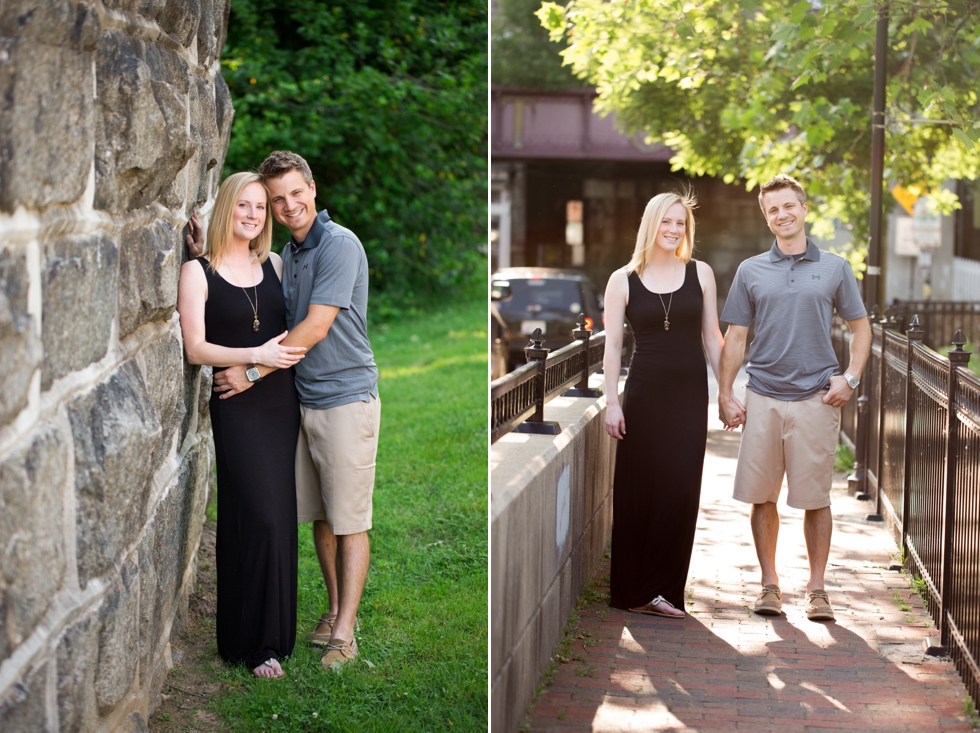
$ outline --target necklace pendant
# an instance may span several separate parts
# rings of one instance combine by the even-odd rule
[[[252,326],[254,332],[258,332],[260,327],[260,322],[256,315],[254,318]]]
[[[664,326],[664,330],[667,331],[669,330],[669,325],[670,327],[669,321],[665,316]]]

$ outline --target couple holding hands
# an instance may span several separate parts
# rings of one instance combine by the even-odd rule
[[[359,239],[315,207],[316,189],[308,163],[294,152],[274,151],[254,173],[233,173],[219,188],[205,239],[195,214],[190,220],[187,241],[192,258],[182,266],[178,292],[178,309],[187,361],[214,367],[213,388],[209,405],[215,448],[220,503],[216,541],[217,583],[217,642],[220,655],[230,663],[247,665],[258,677],[284,677],[280,661],[292,653],[296,635],[298,546],[297,523],[313,522],[313,538],[328,594],[328,607],[305,639],[324,648],[322,667],[333,670],[357,657],[356,616],[369,566],[373,490],[380,415],[377,371],[367,334],[368,264]],[[292,233],[281,258],[271,251],[272,226],[270,213]]]
[[[844,258],[820,249],[805,235],[806,193],[790,176],[778,175],[760,188],[759,204],[775,240],[770,250],[741,262],[721,316],[730,326],[724,339],[720,332],[714,275],[708,264],[691,259],[694,240],[693,197],[669,193],[653,197],[644,211],[631,263],[611,275],[605,295],[605,321],[610,324],[630,322],[636,341],[621,406],[618,397],[622,330],[608,329],[604,368],[606,379],[606,430],[618,443],[615,469],[611,574],[611,606],[637,613],[683,619],[684,592],[695,536],[707,432],[708,391],[705,353],[718,382],[718,408],[726,430],[743,429],[734,484],[734,498],[751,504],[751,526],[762,577],[754,612],[764,615],[782,614],[782,598],[775,561],[779,521],[776,502],[786,475],[789,507],[805,510],[804,533],[810,569],[805,611],[810,620],[834,620],[834,611],[823,583],[833,526],[830,496],[841,408],[853,395],[870,352],[871,329],[852,269]],[[851,330],[850,362],[842,375],[831,341],[831,323],[835,308]],[[745,353],[748,327],[756,324],[747,371],[749,377],[744,404],[733,393],[733,384]]]

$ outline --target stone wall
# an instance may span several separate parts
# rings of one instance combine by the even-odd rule
[[[5,0],[0,3],[0,397],[0,731],[144,730],[170,664],[169,637],[185,611],[210,484],[213,451],[206,403],[211,377],[184,360],[175,303],[185,224],[192,209],[209,211],[218,185],[234,112],[217,63],[227,25],[228,0]]]

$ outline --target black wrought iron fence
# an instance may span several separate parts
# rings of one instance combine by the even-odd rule
[[[939,631],[939,643],[949,652],[972,698],[980,699],[980,485],[980,378],[968,370],[970,352],[963,349],[966,339],[960,330],[953,337],[947,358],[923,346],[923,330],[917,316],[912,315],[904,337],[896,328],[897,318],[874,323],[872,347],[861,388],[867,407],[866,463],[862,480],[871,499],[901,548],[906,569],[922,581],[929,611]],[[833,334],[838,355],[845,354],[849,334],[837,328]],[[842,421],[842,431],[851,430],[850,441],[858,443],[856,421]]]
[[[917,316],[923,332],[923,343],[930,348],[937,351],[948,347],[957,331],[962,331],[967,342],[976,345],[980,340],[980,302],[925,300],[896,300],[887,312],[899,320],[901,333],[906,333],[913,315]]]
[[[528,363],[491,383],[491,444],[510,431],[552,434],[558,434],[561,428],[557,423],[544,420],[544,405],[558,395],[598,397],[599,393],[588,388],[588,377],[602,367],[606,336],[604,331],[594,335],[584,327],[584,316],[579,323],[579,329],[573,332],[575,341],[553,353],[543,346],[545,342],[539,329],[532,335],[531,342],[525,352],[528,358]]]

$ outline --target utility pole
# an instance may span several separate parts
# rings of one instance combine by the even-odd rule
[[[881,272],[880,259],[883,211],[882,203],[885,133],[886,74],[888,47],[889,6],[886,1],[880,5],[876,34],[872,128],[871,195],[870,228],[864,283],[866,309],[870,316],[878,301],[878,288]],[[867,417],[867,379],[862,379],[858,398],[859,414],[854,471],[848,482],[855,487],[859,499],[871,499],[867,491],[867,452],[869,424]],[[880,520],[880,509],[876,508],[875,513],[868,516],[868,520]]]
[[[887,65],[888,41],[889,7],[886,1],[880,6],[876,34],[872,128],[871,195],[870,228],[865,278],[865,303],[869,314],[878,301],[878,286],[881,273],[880,258],[882,231],[882,203],[885,138],[886,69]]]

